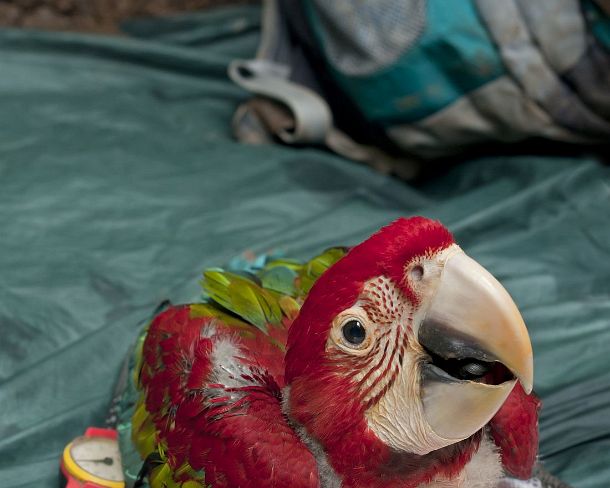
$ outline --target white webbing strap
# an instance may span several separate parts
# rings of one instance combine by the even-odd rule
[[[253,60],[234,60],[229,66],[228,72],[231,79],[237,84],[250,92],[273,100],[283,105],[291,112],[294,122],[294,127],[281,129],[275,135],[285,142],[291,144],[299,143],[308,144],[325,144],[327,135],[332,125],[332,114],[327,104],[318,94],[306,87],[296,84],[289,80],[289,68],[284,65],[261,59]]]
[[[273,136],[288,144],[314,144],[327,147],[338,154],[353,160],[367,164],[384,173],[393,172],[406,179],[412,179],[417,173],[420,166],[417,161],[407,156],[396,158],[373,146],[359,144],[334,126],[331,111],[325,100],[312,90],[289,80],[289,67],[263,59],[237,60],[230,63],[228,71],[230,78],[237,84],[246,90],[258,96],[241,105],[236,112],[233,119],[234,132],[241,141],[249,143],[258,143],[269,142]]]

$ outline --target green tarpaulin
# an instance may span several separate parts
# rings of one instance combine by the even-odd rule
[[[129,39],[0,29],[0,488],[58,486],[58,460],[63,446],[88,426],[102,423],[121,362],[142,323],[162,300],[190,301],[199,299],[198,278],[203,267],[221,265],[246,251],[261,253],[280,250],[295,257],[307,257],[332,244],[353,244],[400,215],[422,214],[443,220],[456,235],[458,242],[507,286],[524,314],[535,348],[536,388],[544,401],[541,423],[541,454],[549,469],[579,488],[610,487],[610,170],[591,160],[528,158],[498,158],[465,163],[433,181],[414,187],[320,151],[269,146],[250,147],[235,143],[230,137],[230,119],[236,104],[247,96],[226,79],[226,64],[235,57],[251,57],[258,42],[259,11],[255,8],[239,8],[163,21],[129,24]]]

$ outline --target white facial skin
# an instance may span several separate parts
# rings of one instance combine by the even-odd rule
[[[420,306],[416,308],[405,298],[395,284],[389,278],[379,277],[366,283],[357,303],[337,316],[333,322],[327,348],[334,357],[346,356],[360,360],[352,363],[359,369],[352,372],[354,381],[360,384],[364,402],[372,404],[366,412],[367,421],[372,431],[384,442],[395,449],[418,454],[424,454],[455,442],[437,436],[425,420],[420,394],[420,382],[419,365],[428,356],[416,340],[416,331],[440,278],[443,264],[447,256],[459,250],[455,245],[440,253],[415,260],[405,269],[405,276],[420,301]],[[353,345],[343,336],[343,326],[355,318],[366,328],[366,337],[362,344]]]
[[[419,328],[427,314],[442,313],[447,309],[434,300],[439,290],[443,292],[443,303],[449,303],[453,307],[445,322],[452,325],[454,315],[458,332],[474,332],[474,337],[482,336],[481,342],[493,351],[496,338],[505,349],[508,342],[512,349],[505,354],[508,363],[517,365],[513,371],[521,373],[525,383],[531,384],[531,348],[525,327],[510,297],[491,275],[464,254],[456,244],[441,252],[417,258],[406,265],[404,277],[419,302],[415,307],[387,277],[377,277],[366,283],[356,303],[335,317],[326,347],[329,357],[342,363],[350,378],[358,384],[362,400],[366,405],[365,415],[370,429],[386,444],[396,450],[423,455],[469,437],[486,424],[500,407],[514,386],[514,381],[491,385],[459,380],[427,384],[423,391],[421,365],[429,360],[429,356],[417,340]],[[448,260],[455,257],[454,262],[467,271],[467,277],[460,281],[460,273],[453,271],[445,278],[443,271]],[[502,328],[493,339],[485,337],[487,321],[502,324]],[[358,335],[346,333],[347,328],[354,327],[354,321],[358,321]],[[475,315],[480,308],[488,315],[482,320]],[[452,301],[453,288],[458,299]],[[462,301],[467,312],[460,310]],[[479,327],[471,330],[470,322]]]

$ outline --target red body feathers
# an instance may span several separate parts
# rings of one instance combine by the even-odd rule
[[[140,382],[147,392],[145,405],[153,420],[157,431],[157,441],[164,444],[175,481],[191,480],[194,472],[205,471],[205,482],[215,487],[271,487],[288,486],[313,488],[319,486],[315,460],[283,417],[280,401],[283,384],[283,354],[262,332],[253,330],[251,335],[236,341],[234,329],[225,327],[213,317],[197,317],[189,305],[171,308],[156,317],[150,326],[143,350],[144,363]],[[216,358],[219,346],[225,358]],[[182,466],[191,467],[179,474]]]

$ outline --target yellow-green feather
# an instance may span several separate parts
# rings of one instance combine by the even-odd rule
[[[287,319],[290,323],[297,315],[301,305],[315,282],[324,271],[346,254],[347,248],[331,248],[306,262],[284,259],[269,260],[261,269],[254,270],[253,274],[246,274],[215,268],[205,270],[201,284],[206,296],[206,302],[189,305],[192,317],[212,317],[246,336],[253,334],[252,326],[266,333],[268,328],[282,324]],[[143,365],[142,351],[147,329],[146,327],[135,345],[131,364],[132,371],[129,384],[123,395],[124,410],[118,417],[127,420],[118,426],[124,459],[133,459],[135,449],[142,461],[153,456],[157,462],[147,477],[150,488],[207,488],[204,473],[193,469],[188,463],[174,469],[170,466],[163,442],[158,433],[145,404],[146,393],[141,384],[139,378]],[[134,479],[134,466],[129,476]],[[276,344],[283,350],[284,344]],[[180,483],[178,479],[188,480]]]

